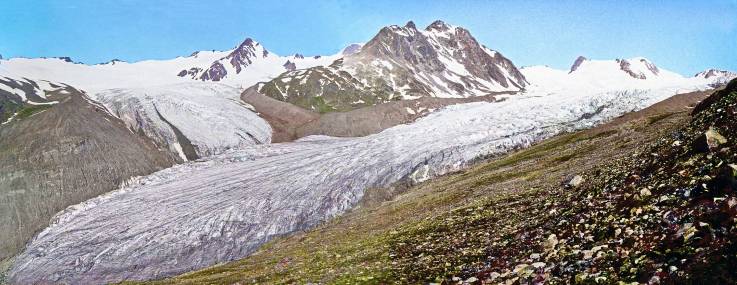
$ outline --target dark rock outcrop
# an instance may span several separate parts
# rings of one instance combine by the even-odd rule
[[[579,56],[574,62],[570,69],[569,74],[577,70],[584,62],[588,60],[587,58],[583,56]]]
[[[631,69],[631,64],[628,60],[624,59],[617,59],[616,61],[619,65],[621,70],[628,74],[630,76],[637,79],[645,79],[647,78],[645,74],[641,72],[636,72]]]
[[[178,73],[177,76],[182,77],[188,76],[192,78],[195,78],[200,71],[201,73],[202,69],[200,68],[194,67],[187,70],[183,70]]]
[[[216,61],[202,74],[203,75],[199,78],[204,81],[219,81],[227,75],[227,71],[223,65],[218,61]]]
[[[296,70],[296,65],[295,63],[290,61],[291,60],[287,60],[283,65],[284,68],[289,71],[293,71]]]

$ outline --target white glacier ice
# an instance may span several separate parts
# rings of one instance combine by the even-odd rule
[[[642,108],[681,92],[704,88],[700,85],[687,84],[651,89],[634,89],[595,91],[588,88],[550,91],[533,87],[523,94],[496,103],[477,103],[449,106],[411,124],[397,126],[374,135],[356,138],[309,137],[293,143],[248,146],[161,171],[140,179],[122,189],[71,207],[58,215],[50,226],[29,242],[25,251],[17,257],[9,276],[12,283],[55,282],[85,284],[115,282],[126,279],[151,279],[160,278],[247,256],[265,242],[275,237],[314,226],[344,212],[357,204],[368,187],[386,187],[401,181],[412,183],[464,168],[480,157],[497,154],[536,142],[559,133],[589,127],[625,113]]]

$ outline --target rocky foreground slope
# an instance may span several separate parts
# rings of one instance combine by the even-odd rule
[[[249,258],[151,284],[264,284],[320,283],[331,284],[443,283],[448,284],[618,284],[733,284],[737,278],[733,269],[737,264],[737,229],[734,217],[737,210],[735,156],[737,101],[737,80],[718,93],[691,93],[673,97],[640,112],[632,113],[594,129],[560,136],[515,153],[449,176],[410,188],[406,193],[393,198],[391,193],[380,191],[367,193],[359,208],[316,229],[270,243]]]

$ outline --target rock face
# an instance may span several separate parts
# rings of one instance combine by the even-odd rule
[[[414,99],[421,97],[454,97],[458,98],[487,95],[499,91],[519,91],[529,84],[512,62],[497,52],[480,45],[467,30],[436,21],[423,30],[418,30],[412,21],[403,26],[391,26],[381,29],[375,37],[361,47],[349,46],[346,56],[330,65],[285,73],[271,81],[258,84],[259,92],[275,99],[291,103],[304,108],[322,113],[336,111],[345,111],[395,100]]]
[[[173,155],[158,149],[154,143],[145,137],[132,133],[122,122],[88,99],[84,94],[70,87],[64,87],[48,93],[48,99],[60,102],[53,105],[40,105],[9,123],[0,125],[0,222],[3,226],[0,236],[0,261],[17,253],[32,236],[47,225],[54,214],[67,207],[117,188],[132,177],[144,175],[172,165],[174,161]]]

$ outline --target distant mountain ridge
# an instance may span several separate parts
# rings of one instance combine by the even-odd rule
[[[231,51],[226,51],[227,55],[221,57],[212,61],[209,66],[192,66],[178,72],[176,76],[189,78],[204,81],[221,81],[227,78],[238,78],[238,75],[252,69],[261,70],[267,69],[270,74],[276,75],[284,71],[294,70],[298,68],[306,68],[318,65],[325,65],[340,57],[340,55],[306,57],[298,53],[287,57],[281,57],[270,52],[258,42],[250,38],[246,38],[244,41]],[[259,66],[251,68],[254,64]],[[197,56],[196,52],[193,56]]]
[[[698,85],[715,86],[722,85],[737,76],[734,72],[711,69],[701,72],[692,77],[686,77],[676,73],[659,67],[649,59],[642,57],[626,58],[620,58],[612,60],[595,60],[579,55],[568,70],[560,70],[551,68],[547,66],[532,66],[521,68],[522,72],[535,88],[544,88],[551,89],[570,88],[598,90],[607,90],[648,89],[687,84],[688,85]]]

